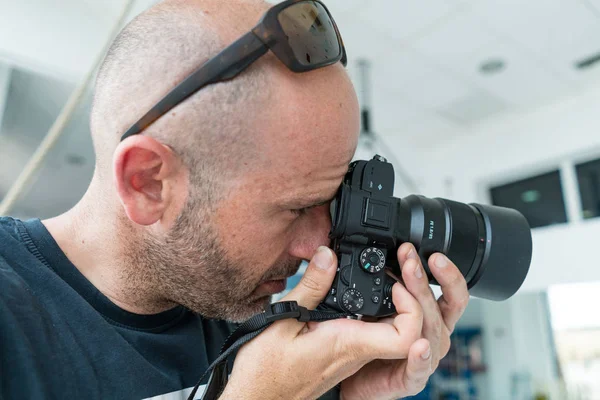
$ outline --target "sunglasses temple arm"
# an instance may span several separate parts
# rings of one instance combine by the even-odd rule
[[[219,81],[229,80],[234,78],[268,51],[269,47],[265,44],[252,32],[251,31],[235,42],[225,51],[221,53],[223,58],[220,67],[220,73],[217,79]],[[231,57],[231,62],[226,59]],[[225,54],[226,51],[230,54]]]
[[[174,88],[170,92],[136,123],[129,128],[121,138],[123,140],[130,136],[139,133],[162,116],[189,97],[202,88],[210,84],[231,79],[238,75],[257,59],[266,53],[269,49],[253,32],[249,32],[205,63]]]

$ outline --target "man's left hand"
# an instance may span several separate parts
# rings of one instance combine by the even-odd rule
[[[407,289],[423,308],[423,319],[422,338],[412,344],[407,360],[374,360],[366,365],[354,375],[343,381],[341,387],[341,400],[368,399],[395,399],[416,394],[423,390],[430,376],[438,366],[440,360],[448,353],[450,346],[450,337],[456,323],[463,313],[469,300],[466,281],[457,267],[444,255],[440,253],[433,254],[428,261],[431,272],[441,286],[443,295],[436,301],[419,257],[413,245],[405,242],[398,250],[398,259],[401,267],[403,280]],[[391,323],[393,317],[380,320],[379,322]]]

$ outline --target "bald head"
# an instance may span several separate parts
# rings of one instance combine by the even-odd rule
[[[98,74],[91,118],[91,128],[97,159],[96,176],[110,176],[113,154],[123,133],[186,76],[251,28],[269,6],[261,0],[240,0],[224,2],[219,0],[202,0],[194,1],[172,0],[163,2],[140,15],[124,28],[112,45]],[[186,100],[146,129],[143,134],[154,138],[173,149],[183,160],[192,173],[220,168],[231,172],[245,156],[252,156],[257,133],[252,130],[260,125],[257,121],[267,107],[272,89],[272,63],[260,59],[234,80],[208,86]],[[229,165],[219,165],[218,161],[237,160]],[[231,157],[214,156],[227,154]]]

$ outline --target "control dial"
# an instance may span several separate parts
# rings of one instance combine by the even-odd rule
[[[385,263],[385,256],[381,250],[375,247],[370,247],[363,250],[360,256],[360,263],[362,268],[367,272],[371,273],[375,273],[379,272],[384,269]]]
[[[344,292],[342,299],[342,304],[345,309],[351,313],[355,313],[362,309],[364,304],[364,298],[361,292],[355,289],[349,289]]]

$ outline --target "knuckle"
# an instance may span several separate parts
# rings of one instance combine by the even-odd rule
[[[468,305],[469,301],[469,295],[467,292],[465,295],[459,296],[442,296],[440,305],[447,311],[458,312],[462,315],[466,309]]]
[[[426,300],[430,297],[434,299],[435,299],[435,296],[429,284],[425,279],[420,285],[418,293],[418,295],[421,299]]]
[[[319,291],[321,287],[321,283],[311,275],[304,275],[304,276],[301,281],[302,286],[306,289],[313,292]]]
[[[405,278],[409,276],[414,269],[416,265],[416,261],[413,259],[407,259],[404,263],[403,267],[401,270],[402,277]]]
[[[464,280],[464,278],[458,269],[456,269],[453,273],[448,282],[450,286],[461,286]]]
[[[454,301],[453,308],[461,314],[465,311],[468,305],[469,301],[469,297],[467,294],[466,296],[460,297],[456,300]]]

